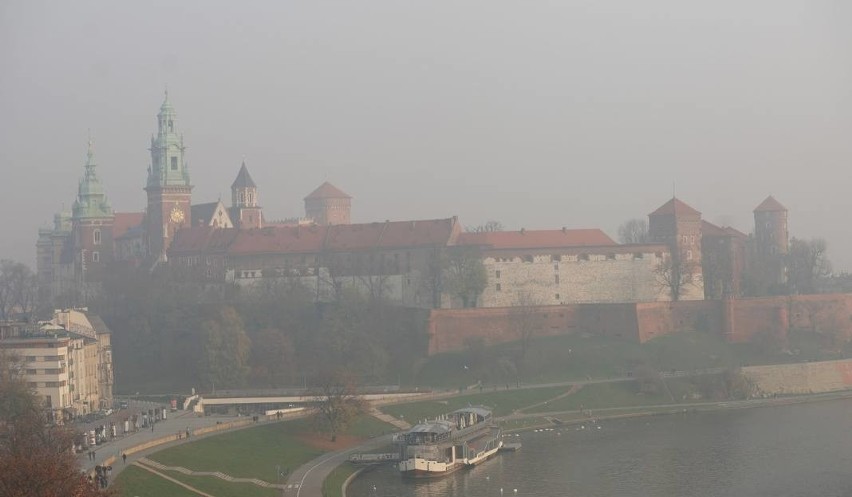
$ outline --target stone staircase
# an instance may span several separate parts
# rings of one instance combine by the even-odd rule
[[[152,460],[145,458],[141,458],[136,462],[162,471],[172,471],[191,476],[209,476],[218,478],[228,482],[241,483],[250,483],[260,487],[267,488],[285,489],[288,486],[281,484],[274,484],[254,478],[243,478],[235,477],[219,472],[211,472],[195,471],[179,466],[166,466]]]

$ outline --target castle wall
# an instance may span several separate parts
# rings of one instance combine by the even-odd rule
[[[785,297],[667,302],[579,304],[463,309],[435,309],[431,311],[428,329],[430,337],[429,353],[433,354],[464,349],[471,340],[481,340],[488,345],[519,340],[519,316],[525,314],[537,323],[535,336],[547,336],[586,333],[629,340],[642,343],[658,337],[686,331],[709,333],[722,336],[727,341],[736,343],[753,341],[769,335],[785,342],[790,327],[809,331],[836,335],[846,340],[852,339],[852,294],[831,294]]]
[[[550,305],[580,303],[634,302],[641,301],[668,300],[668,293],[660,284],[657,273],[661,260],[660,254],[637,247],[635,253],[631,247],[593,248],[586,252],[580,253],[574,249],[571,253],[521,254],[491,254],[483,259],[488,277],[488,283],[480,298],[480,306],[485,307],[517,306],[524,303],[536,305]]]
[[[744,367],[741,371],[754,381],[761,394],[803,394],[828,392],[852,389],[852,358],[847,360],[827,361],[808,363]]]

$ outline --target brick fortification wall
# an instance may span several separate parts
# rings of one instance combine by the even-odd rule
[[[852,389],[852,360],[829,361],[809,363],[745,367],[741,370],[755,382],[760,392],[766,394],[796,394],[819,393]]]
[[[522,320],[533,323],[535,337],[586,333],[627,339],[641,343],[657,337],[684,331],[693,331],[719,334],[730,342],[746,342],[769,335],[785,342],[789,327],[817,332],[826,331],[840,333],[848,340],[852,338],[852,293],[801,296],[719,300],[606,304],[573,304],[519,308],[435,309],[431,311],[428,324],[429,342],[429,354],[462,350],[474,339],[489,345],[518,340]]]

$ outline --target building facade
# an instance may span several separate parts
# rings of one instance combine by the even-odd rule
[[[46,410],[50,412],[53,421],[59,422],[112,406],[114,381],[111,346],[111,333],[97,316],[89,314],[85,309],[56,310],[52,320],[36,324],[24,323],[0,323],[0,350],[19,362],[24,379],[41,399]]]

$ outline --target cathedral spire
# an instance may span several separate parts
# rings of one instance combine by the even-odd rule
[[[85,172],[79,183],[78,192],[78,196],[73,206],[73,217],[78,219],[83,218],[90,218],[111,217],[113,212],[105,191],[96,174],[96,163],[94,155],[94,146],[91,134],[89,134],[87,148],[87,157],[85,165]]]

